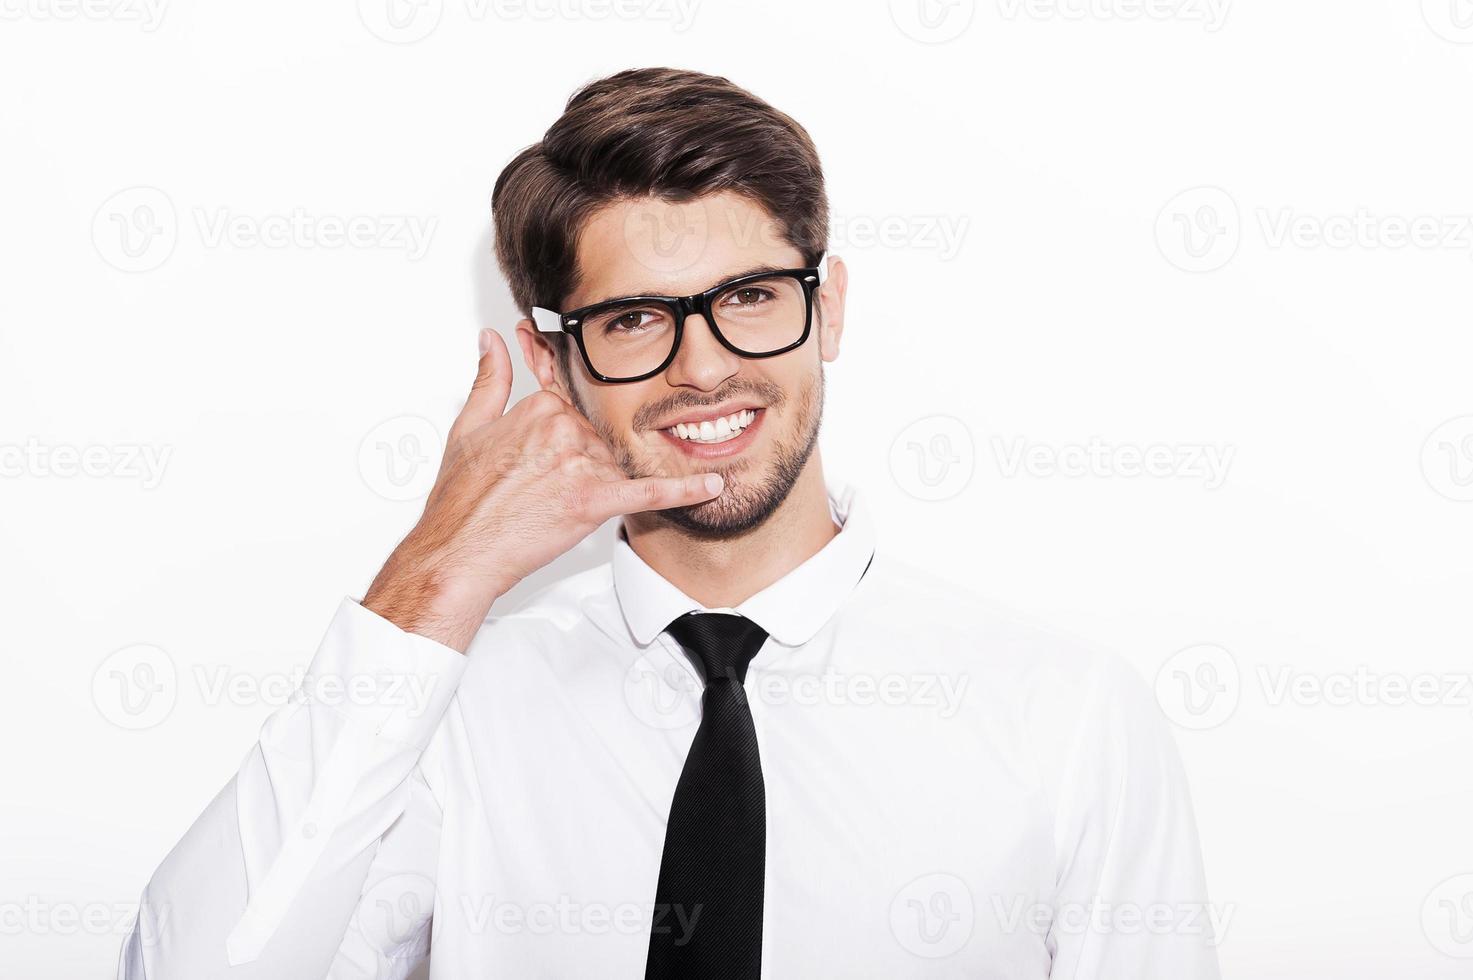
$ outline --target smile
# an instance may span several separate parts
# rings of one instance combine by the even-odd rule
[[[736,438],[755,420],[754,410],[744,410],[725,416],[721,416],[711,419],[679,423],[662,431],[679,439],[704,444],[716,444]]]
[[[685,418],[674,424],[657,430],[660,436],[685,456],[694,460],[714,460],[734,457],[746,452],[760,436],[767,410],[763,407],[748,407],[702,419],[697,412],[688,413]]]

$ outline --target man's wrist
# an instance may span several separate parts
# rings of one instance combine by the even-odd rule
[[[392,558],[364,595],[361,605],[403,630],[423,636],[464,654],[493,604],[507,590],[499,583],[483,581],[474,576],[457,574],[430,566],[415,569],[403,568],[403,563]]]

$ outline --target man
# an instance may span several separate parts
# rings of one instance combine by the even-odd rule
[[[827,205],[817,153],[801,125],[727,80],[681,70],[623,71],[582,88],[544,138],[506,166],[492,196],[498,258],[522,311],[516,339],[541,390],[506,409],[513,369],[500,336],[483,331],[479,372],[421,516],[361,600],[340,604],[297,700],[271,716],[245,763],[152,877],[120,970],[130,979],[407,977],[427,956],[433,977],[1058,977],[1192,980],[1217,976],[1198,844],[1181,766],[1151,697],[1123,663],[1016,621],[961,589],[879,555],[860,494],[824,477],[817,445],[825,363],[837,359],[845,320],[846,266],[826,253]],[[614,516],[622,519],[611,562],[546,587],[518,612],[494,613],[497,598]],[[936,342],[902,324],[887,343]]]

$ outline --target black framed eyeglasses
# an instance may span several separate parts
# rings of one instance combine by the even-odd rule
[[[532,307],[532,318],[539,333],[572,333],[589,372],[601,382],[616,383],[640,381],[666,370],[679,349],[686,317],[701,314],[720,343],[730,351],[746,358],[771,357],[794,349],[806,342],[811,329],[814,291],[827,280],[826,253],[811,267],[757,272],[721,282],[703,292],[687,296],[634,296],[611,300],[560,313],[541,307]]]

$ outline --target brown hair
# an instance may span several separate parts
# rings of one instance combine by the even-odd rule
[[[670,68],[643,68],[623,71],[589,83],[576,91],[541,141],[521,151],[498,176],[492,198],[496,255],[519,309],[527,316],[533,304],[556,309],[577,286],[576,243],[584,222],[600,208],[620,199],[650,196],[677,202],[729,189],[747,196],[781,224],[785,239],[803,253],[804,263],[814,263],[826,248],[829,214],[819,157],[807,131],[792,118],[723,77]]]

